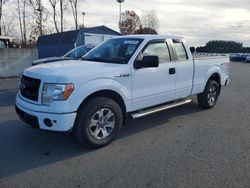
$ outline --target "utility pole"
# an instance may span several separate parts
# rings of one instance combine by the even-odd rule
[[[38,16],[38,27],[40,36],[44,35],[43,34],[43,8],[41,0],[39,0],[38,3],[38,8],[36,10],[38,13],[37,12]]]
[[[84,22],[84,18],[86,14],[86,12],[82,12],[83,18],[83,30],[85,27]]]
[[[116,0],[119,4],[119,21],[118,25],[120,29],[121,17],[121,4],[125,1],[123,0]]]

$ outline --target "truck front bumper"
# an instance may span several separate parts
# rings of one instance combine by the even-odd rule
[[[17,102],[16,103],[16,112],[21,120],[35,128],[39,128],[44,130],[65,132],[70,131],[71,131],[74,125],[74,122],[77,114],[75,113],[65,113],[61,114],[41,112],[34,111],[30,109],[28,109],[22,106]],[[33,103],[29,105],[32,107]]]

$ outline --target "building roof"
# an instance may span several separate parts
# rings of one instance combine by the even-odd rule
[[[68,31],[59,33],[55,33],[53,34],[40,36],[37,41],[37,44],[38,46],[43,45],[62,44],[70,44],[75,43],[75,42],[80,31],[81,30],[71,30],[73,31]]]
[[[37,46],[47,45],[64,44],[74,44],[76,41],[79,34],[80,33],[90,33],[97,34],[112,35],[116,35],[120,36],[121,34],[105,26],[95,26],[97,27],[92,27],[76,30],[69,31],[47,35],[40,36],[37,41]]]
[[[108,35],[118,35],[118,36],[122,35],[122,34],[105,26],[103,25],[104,26],[99,26],[84,28],[84,32],[87,33],[103,34]]]

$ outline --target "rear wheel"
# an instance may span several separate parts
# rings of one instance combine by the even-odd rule
[[[219,85],[216,81],[212,80],[209,80],[205,88],[204,92],[198,95],[197,98],[199,106],[205,109],[210,109],[214,107],[218,99],[219,93]]]
[[[79,111],[75,122],[75,126],[74,133],[78,141],[88,147],[95,148],[104,146],[108,144],[113,141],[113,140],[117,135],[121,128],[122,127],[123,117],[122,111],[119,105],[114,101],[108,98],[101,97],[97,97],[89,101],[83,106],[81,107]]]

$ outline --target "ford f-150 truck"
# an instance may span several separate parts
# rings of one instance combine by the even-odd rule
[[[108,40],[89,52],[80,60],[68,60],[64,62],[40,65],[29,68],[24,71],[21,77],[20,84],[20,89],[16,97],[16,111],[21,120],[35,127],[46,130],[55,131],[73,131],[77,139],[86,146],[91,147],[101,147],[110,143],[117,135],[125,121],[126,114],[130,114],[134,118],[138,118],[163,110],[185,104],[192,101],[188,98],[193,95],[197,95],[198,104],[205,109],[209,109],[215,106],[222,87],[229,83],[229,71],[230,65],[227,59],[202,59],[194,60],[188,46],[182,37],[173,36],[143,35],[135,35],[131,36],[122,36]]]

